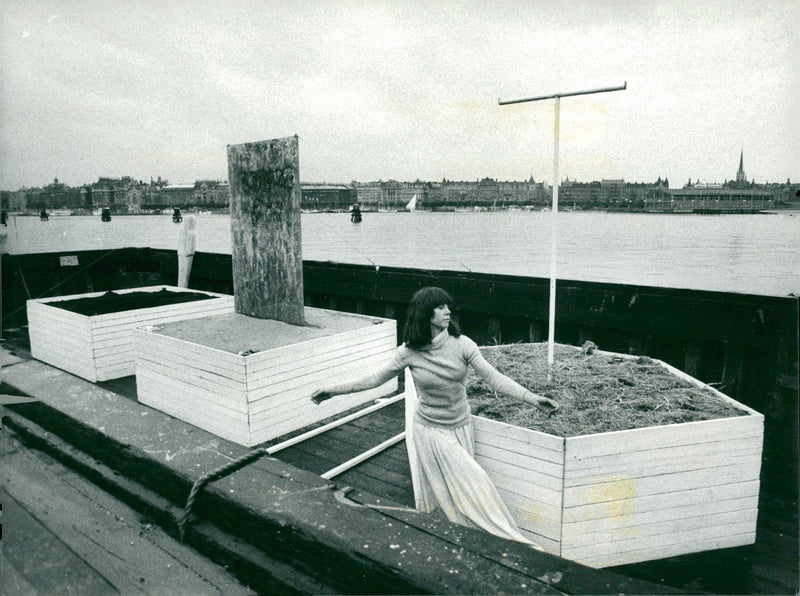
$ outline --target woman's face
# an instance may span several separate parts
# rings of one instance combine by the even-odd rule
[[[433,329],[440,330],[446,329],[449,325],[450,319],[450,310],[448,304],[443,304],[434,308],[432,317],[430,322]]]

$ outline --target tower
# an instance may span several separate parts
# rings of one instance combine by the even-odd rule
[[[736,175],[736,180],[737,184],[743,184],[747,181],[745,173],[743,167],[743,149],[740,155],[740,162],[738,171]]]

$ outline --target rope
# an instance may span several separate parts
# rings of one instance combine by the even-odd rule
[[[190,518],[193,506],[200,492],[204,489],[207,484],[230,474],[234,472],[264,456],[270,454],[267,448],[261,448],[252,451],[241,457],[203,475],[194,483],[183,511],[179,517],[177,522],[180,542],[184,541],[186,525]]]

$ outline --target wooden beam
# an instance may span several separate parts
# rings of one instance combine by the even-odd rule
[[[299,162],[298,136],[259,142],[228,146],[228,160],[232,241],[232,259],[235,303],[236,313],[257,318],[278,320],[301,326],[304,321],[302,252],[301,247]]]

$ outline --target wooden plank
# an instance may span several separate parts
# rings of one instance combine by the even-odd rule
[[[260,142],[229,145],[227,150],[232,238],[232,259],[234,290],[237,313],[264,319],[275,319],[300,326],[304,321],[300,212],[301,193],[299,177],[298,136]]]
[[[565,467],[566,473],[572,478],[579,478],[585,475],[591,475],[595,469],[602,469],[613,474],[617,468],[622,468],[630,465],[653,464],[667,460],[683,460],[687,458],[698,458],[722,452],[730,453],[737,451],[746,450],[754,454],[760,452],[763,441],[759,436],[740,436],[736,435],[714,441],[687,445],[668,445],[651,449],[647,449],[622,453],[577,459],[567,459]]]
[[[558,479],[560,481],[563,477],[563,466],[561,462],[555,463],[546,459],[530,455],[526,453],[521,453],[498,447],[493,444],[475,440],[475,454],[487,460],[494,460],[519,467],[523,472],[527,470],[551,476]]]
[[[525,479],[508,475],[499,470],[489,462],[488,463],[481,460],[476,460],[482,466],[498,489],[517,494],[517,495],[555,507],[561,507],[562,501],[562,492],[560,488],[549,488],[533,481],[529,478]]]
[[[733,534],[720,537],[715,537],[704,539],[698,539],[691,543],[683,542],[655,547],[645,550],[630,551],[623,553],[605,554],[593,557],[583,557],[578,561],[590,567],[599,568],[637,563],[657,559],[661,559],[680,555],[754,544],[756,536],[754,532],[746,532],[741,534]]]
[[[562,515],[562,509],[558,506],[554,506],[535,499],[535,495],[528,495],[522,496],[516,493],[510,492],[504,489],[498,488],[504,503],[515,512],[515,520],[519,525],[527,522],[534,523],[540,523],[553,528],[558,528],[558,532],[553,531],[549,533],[543,533],[550,536],[555,540],[560,540]]]
[[[664,459],[657,461],[629,463],[622,466],[598,467],[591,470],[583,470],[577,476],[569,472],[565,472],[564,487],[569,488],[604,483],[610,478],[623,478],[637,479],[697,470],[710,470],[712,474],[715,469],[727,466],[751,463],[761,464],[761,449],[758,443],[755,447],[737,449],[730,451],[715,451],[711,449],[698,453],[696,457],[688,457],[682,460]]]
[[[562,544],[562,556],[571,560],[582,561],[587,557],[607,556],[612,552],[627,553],[634,551],[642,551],[646,552],[652,549],[672,544],[685,544],[717,538],[723,539],[727,536],[735,536],[743,534],[754,534],[756,513],[751,512],[749,516],[744,515],[732,518],[727,514],[722,514],[707,521],[694,518],[677,522],[672,522],[672,529],[677,531],[670,531],[670,524],[664,524],[663,532],[616,541],[577,547],[569,547]],[[715,520],[720,520],[716,526]]]
[[[139,402],[157,409],[165,413],[213,433],[223,438],[242,445],[253,446],[249,442],[249,436],[246,422],[238,422],[222,415],[208,416],[206,412],[195,407],[185,408],[165,397],[160,377],[148,375],[143,375],[140,382],[138,378],[136,383],[142,387]]]
[[[379,338],[383,338],[389,346],[396,347],[395,333],[393,326],[381,324],[369,327],[364,327],[290,343],[282,346],[257,352],[248,356],[248,366],[252,365],[254,371],[275,367],[282,368],[291,364],[297,360],[317,357],[328,353],[333,350],[350,348],[360,346],[363,342]]]
[[[234,395],[222,396],[218,393],[206,391],[183,383],[179,384],[174,382],[170,376],[159,373],[150,369],[137,369],[137,394],[140,401],[158,399],[162,399],[188,410],[200,409],[199,414],[206,415],[212,418],[218,414],[237,421],[248,422],[249,418],[247,408],[241,396],[237,403]],[[150,381],[146,386],[151,389],[159,387],[158,395],[149,394],[138,388],[140,378]]]
[[[165,349],[187,353],[201,355],[210,360],[212,359],[218,362],[232,363],[236,366],[242,361],[243,357],[226,351],[184,340],[163,335],[156,331],[152,331],[145,328],[138,328],[133,331],[134,334],[147,334],[149,340],[155,344],[157,343],[161,349]]]
[[[634,496],[639,496],[663,493],[676,492],[676,487],[687,489],[724,485],[759,478],[760,466],[761,461],[704,470],[696,470],[637,479],[609,477],[608,481],[594,485],[564,488],[564,507],[572,507],[585,504],[607,502],[628,499]]]
[[[52,351],[47,347],[39,347],[34,355],[34,357],[55,367],[79,376],[92,382],[96,382],[96,372],[90,358],[80,358],[76,356],[72,358],[59,352]]]
[[[335,400],[329,400],[318,405],[310,401],[310,392],[295,393],[288,401],[278,403],[275,408],[264,412],[254,412],[250,407],[251,429],[256,432],[278,423],[288,423],[292,429],[283,432],[289,432],[307,426],[396,391],[396,385],[388,384],[362,392],[337,396]]]
[[[327,367],[311,365],[303,371],[278,376],[268,384],[262,379],[256,388],[252,388],[255,382],[248,374],[247,378],[248,394],[248,400],[253,404],[254,412],[261,409],[260,403],[263,399],[300,389],[332,383],[336,383],[340,380],[357,378],[369,371],[380,367],[386,360],[386,353],[379,353],[355,359],[349,359],[334,366]]]
[[[303,375],[316,369],[324,369],[337,366],[348,362],[378,355],[383,359],[380,364],[387,361],[396,348],[393,338],[388,341],[381,339],[373,341],[365,341],[351,348],[332,350],[312,357],[310,356],[287,363],[282,366],[273,366],[267,369],[252,366],[248,358],[247,364],[248,378],[252,379],[251,388],[256,389],[267,385],[271,382]]]
[[[635,510],[620,513],[614,516],[573,523],[565,523],[563,529],[563,543],[575,546],[590,544],[598,540],[598,536],[635,535],[646,535],[650,528],[661,528],[660,524],[667,524],[673,521],[694,518],[710,519],[714,515],[726,512],[739,511],[758,512],[758,495],[748,497],[714,501],[642,512]],[[682,502],[678,498],[675,502]]]
[[[529,445],[563,453],[564,447],[564,438],[537,431],[527,429],[475,415],[473,417],[476,439],[479,433],[484,433],[512,439]]]
[[[565,507],[563,511],[565,525],[597,519],[602,519],[632,512],[645,513],[651,511],[657,511],[682,506],[700,505],[730,499],[742,499],[750,497],[758,497],[760,484],[758,479],[734,483],[639,496],[635,495],[626,499],[611,501],[595,502],[577,506]]]
[[[230,372],[231,378],[244,380],[244,358],[238,355],[179,340],[172,339],[144,329],[138,329],[133,332],[134,343],[146,347],[146,352],[157,354],[159,358],[164,358],[170,361],[174,360],[189,366],[193,365],[213,368],[216,373],[223,375]]]
[[[129,329],[140,326],[151,325],[163,325],[173,322],[209,317],[232,312],[232,302],[228,300],[214,299],[205,300],[131,310],[114,313],[114,319],[106,318],[111,315],[96,315],[88,318],[94,333],[100,336],[120,328]]]
[[[692,422],[663,426],[635,429],[566,438],[566,461],[591,457],[649,449],[669,445],[686,445],[704,443],[715,440],[723,440],[732,436],[758,436],[763,434],[763,418],[759,416],[744,416],[738,417]]]
[[[157,362],[140,356],[137,360],[137,371],[152,371],[170,379],[175,387],[197,388],[225,398],[232,398],[242,403],[242,407],[246,408],[246,396],[245,385],[223,376],[215,375],[200,368],[190,368]]]
[[[295,415],[276,420],[265,420],[251,419],[251,430],[252,444],[259,444],[303,428],[348,409],[362,405],[373,399],[380,396],[379,389],[366,392],[362,399],[359,395],[353,396],[351,400],[346,398],[341,404],[341,409],[332,409],[308,412],[302,411]]]

